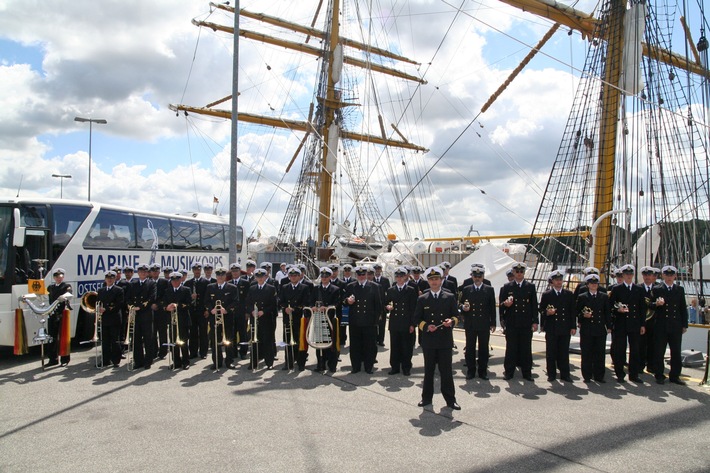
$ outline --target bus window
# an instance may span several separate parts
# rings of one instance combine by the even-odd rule
[[[20,226],[33,227],[48,228],[47,213],[47,208],[43,205],[33,206],[35,205],[20,205],[21,216],[20,219],[21,221]]]
[[[136,224],[137,248],[152,249],[171,249],[172,247],[170,228],[170,223],[168,219],[150,216],[136,215],[135,220]]]
[[[84,247],[91,248],[116,248],[120,249],[132,247],[135,240],[135,232],[134,221],[132,215],[124,212],[102,209],[99,212],[93,225],[84,242]]]
[[[11,232],[13,228],[12,223],[12,207],[0,207],[0,286],[4,284],[5,280],[5,275],[8,269],[9,256],[10,248]]]
[[[172,220],[172,231],[173,249],[195,249],[200,248],[200,233],[198,224],[194,222],[176,220]]]
[[[225,243],[225,235],[224,233],[225,227],[219,224],[200,223],[201,231],[202,249],[208,251],[226,251],[227,247]]]
[[[90,211],[90,207],[63,205],[52,205],[52,227],[53,231],[52,246],[52,255],[55,262],[64,250],[78,228],[86,218]]]
[[[15,282],[18,284],[26,283],[28,279],[38,278],[46,276],[48,267],[51,267],[51,262],[48,264],[41,260],[48,260],[48,230],[27,229],[25,239],[25,246],[17,249],[15,270],[17,278]],[[40,275],[39,267],[43,268]]]

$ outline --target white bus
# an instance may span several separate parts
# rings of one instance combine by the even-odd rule
[[[13,346],[15,329],[15,309],[22,305],[24,310],[28,345],[33,345],[34,335],[39,327],[39,320],[25,304],[19,304],[18,297],[28,293],[28,280],[40,278],[38,260],[46,260],[43,276],[46,287],[53,282],[52,274],[55,268],[63,268],[66,272],[65,281],[72,285],[75,298],[72,302],[72,337],[79,337],[81,341],[89,338],[93,332],[93,319],[80,308],[79,300],[84,293],[97,290],[102,285],[104,273],[116,266],[133,266],[155,263],[189,271],[194,263],[210,263],[214,266],[229,266],[228,238],[228,222],[226,218],[207,214],[178,215],[144,211],[90,202],[37,198],[0,200],[0,346]],[[243,245],[243,229],[237,226],[237,259],[240,263],[245,257],[246,245]]]

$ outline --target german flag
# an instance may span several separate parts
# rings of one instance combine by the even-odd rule
[[[27,336],[26,328],[24,319],[24,315],[22,309],[18,308],[15,311],[15,322],[14,345],[14,355],[23,355],[28,353]]]
[[[59,356],[65,357],[70,355],[71,335],[71,328],[70,324],[71,320],[71,313],[68,308],[63,311],[61,322],[59,334]]]

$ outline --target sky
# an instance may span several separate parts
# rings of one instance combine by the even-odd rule
[[[214,196],[219,199],[218,213],[228,214],[230,121],[205,116],[176,114],[168,104],[204,105],[232,92],[232,36],[192,25],[193,17],[230,26],[231,17],[221,12],[210,13],[209,3],[196,0],[50,0],[0,0],[0,104],[4,115],[0,125],[0,195],[9,198],[39,196],[87,200],[89,124],[74,122],[76,116],[108,120],[92,127],[91,198],[96,201],[168,213],[211,212]],[[409,107],[401,126],[408,139],[431,150],[415,158],[424,169],[430,169],[428,198],[438,210],[423,217],[440,236],[458,236],[473,228],[481,234],[530,232],[574,96],[574,86],[584,61],[586,44],[579,36],[560,29],[488,111],[475,119],[490,96],[552,24],[497,2],[421,0],[344,3],[345,15],[367,19],[342,24],[350,32],[376,36],[378,42],[420,62],[420,66],[405,65],[401,68],[428,81],[422,87],[398,82],[376,87],[388,123],[398,120],[398,109]],[[277,234],[298,171],[284,172],[303,135],[240,124],[238,218],[248,234]],[[240,110],[305,120],[312,97],[318,60],[241,39],[239,69]],[[311,24],[318,1],[241,1],[241,8],[280,16],[302,24]],[[376,198],[386,200],[387,191],[376,173],[369,177]],[[278,30],[243,19],[242,27],[278,35]],[[575,8],[590,12],[594,2],[577,2]],[[52,174],[71,174],[62,185]],[[383,214],[393,213],[393,205],[384,202]],[[369,89],[361,84],[359,100]]]

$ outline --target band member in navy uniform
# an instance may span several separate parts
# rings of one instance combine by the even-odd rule
[[[189,356],[191,359],[199,356],[203,359],[206,359],[209,345],[208,332],[208,313],[205,308],[205,303],[204,303],[206,291],[209,281],[202,276],[202,266],[199,262],[192,265],[193,277],[185,282],[185,287],[187,287],[191,295],[191,304],[189,312],[190,318],[189,343]]]
[[[645,332],[645,326],[646,304],[644,300],[645,295],[644,290],[633,283],[635,269],[633,265],[627,264],[619,268],[623,278],[623,283],[613,286],[609,294],[612,316],[612,343],[613,349],[612,358],[617,380],[622,383],[626,381],[624,367],[626,360],[627,338],[629,349],[629,380],[638,383],[643,383],[639,376],[642,370],[639,344],[640,338]]]
[[[575,298],[572,292],[563,288],[563,272],[556,270],[550,273],[548,279],[552,287],[541,296],[539,307],[541,331],[545,332],[547,377],[548,381],[555,381],[558,369],[561,381],[574,382],[570,376],[569,349],[571,336],[576,334],[577,323]]]
[[[339,346],[336,345],[336,330],[340,329],[336,325],[336,316],[339,311],[339,307],[341,303],[341,289],[330,281],[333,271],[328,267],[323,266],[320,270],[320,284],[316,285],[311,292],[309,304],[315,311],[319,303],[323,307],[328,307],[332,306],[336,308],[335,314],[328,314],[333,328],[331,335],[333,342],[330,348],[316,350],[317,364],[316,371],[320,372],[325,371],[327,365],[328,370],[332,373],[336,372],[339,353]]]
[[[174,367],[180,366],[184,369],[189,369],[189,347],[188,347],[190,320],[190,310],[192,306],[192,296],[190,288],[181,284],[182,274],[178,272],[172,272],[169,276],[169,281],[171,286],[164,291],[162,299],[158,305],[170,315],[169,326],[172,342],[176,346],[168,348],[173,350],[173,358]],[[172,315],[172,311],[177,311],[177,326],[173,324]]]
[[[587,289],[577,297],[576,306],[576,311],[578,315],[578,324],[580,332],[581,366],[582,375],[585,382],[590,382],[593,377],[598,383],[604,383],[605,367],[604,363],[606,346],[607,334],[611,332],[611,314],[608,295],[599,290],[599,276],[591,273],[584,278]]]
[[[583,273],[584,277],[585,277],[591,274],[596,274],[597,276],[601,275],[599,269],[595,267],[587,267],[583,269]],[[586,283],[582,282],[582,283],[578,284],[573,293],[576,299],[582,292],[584,292],[587,290]],[[603,293],[607,293],[607,289],[599,283],[598,285],[598,291]]]
[[[384,296],[391,285],[390,279],[382,275],[383,267],[381,263],[374,263],[372,267],[374,271],[374,277],[373,281],[379,285]],[[377,344],[380,346],[384,346],[387,319],[385,310],[384,309],[378,321],[378,329]],[[384,300],[383,305],[384,307]]]
[[[60,302],[55,309],[47,318],[47,328],[48,334],[52,337],[52,341],[46,344],[48,360],[47,366],[53,366],[61,363],[62,366],[66,366],[70,361],[70,356],[61,356],[61,361],[59,358],[60,328],[64,310],[69,306],[67,302]],[[71,284],[64,282],[65,270],[61,268],[57,268],[53,273],[54,282],[47,287],[50,304],[56,301],[59,297],[71,291]]]
[[[686,333],[688,326],[687,308],[684,287],[675,284],[677,270],[674,266],[669,265],[662,267],[662,274],[663,282],[654,286],[651,304],[655,309],[656,324],[654,328],[654,351],[656,358],[654,364],[656,382],[663,385],[665,381],[663,358],[668,345],[670,351],[670,363],[669,382],[685,386],[686,382],[680,379],[681,369],[681,348],[682,336]]]
[[[157,358],[164,359],[167,354],[168,349],[167,342],[167,333],[169,322],[169,316],[158,303],[162,298],[164,293],[170,286],[169,279],[169,275],[173,272],[173,268],[169,266],[163,267],[163,277],[160,276],[160,265],[154,264],[149,267],[150,272],[150,276],[156,283],[156,300],[152,307],[154,312],[154,323],[155,337],[157,345]]]
[[[485,267],[481,264],[473,264],[471,272],[474,283],[463,288],[460,298],[461,315],[464,320],[464,327],[466,335],[466,349],[465,353],[467,369],[466,379],[474,379],[477,366],[479,377],[484,380],[488,380],[488,370],[490,334],[496,330],[496,298],[494,289],[490,286],[483,283],[485,271]]]
[[[643,266],[640,271],[641,271],[643,281],[638,285],[644,295],[644,302],[646,309],[645,331],[640,337],[639,341],[640,363],[640,372],[647,368],[649,373],[656,373],[653,367],[654,359],[653,351],[654,345],[655,311],[650,306],[652,295],[652,290],[657,281],[656,270],[660,275],[660,269],[655,268],[648,266]]]
[[[357,281],[348,285],[345,290],[344,304],[349,305],[350,349],[350,356],[352,367],[352,373],[359,373],[363,364],[366,373],[372,374],[377,350],[376,341],[377,319],[382,310],[380,288],[374,283],[367,281],[367,268],[359,265],[355,270]]]
[[[235,341],[234,353],[235,359],[237,356],[241,359],[246,359],[248,348],[247,342],[249,338],[247,327],[247,318],[245,314],[244,305],[248,285],[244,286],[243,272],[241,270],[241,264],[235,263],[230,266],[232,279],[230,282],[238,288],[239,298],[239,302],[236,309],[235,316],[235,333],[233,337]]]
[[[457,280],[454,276],[450,276],[449,271],[452,265],[447,261],[443,261],[439,266],[443,272],[442,284],[442,288],[446,289],[456,296],[457,300],[459,295],[458,292],[458,285]]]
[[[519,262],[512,265],[514,280],[505,284],[500,290],[499,303],[501,325],[505,328],[506,348],[504,363],[504,378],[509,381],[514,375],[516,366],[519,366],[524,379],[533,381],[531,372],[532,368],[532,336],[538,327],[538,306],[536,286],[524,279],[526,267],[524,263]]]
[[[429,285],[425,278],[420,277],[423,271],[422,267],[417,266],[411,267],[411,273],[412,277],[408,284],[412,285],[418,292],[418,295],[422,295],[426,289],[429,289]]]
[[[416,324],[414,318],[418,295],[415,289],[407,283],[408,279],[408,271],[403,267],[395,268],[395,284],[388,288],[385,298],[386,309],[389,313],[390,355],[390,370],[387,374],[392,375],[402,372],[406,377],[411,374],[414,337]]]
[[[345,346],[348,337],[349,313],[350,307],[346,304],[341,304],[341,310],[344,312],[338,315],[341,322],[340,333],[340,345]],[[348,285],[356,281],[352,274],[353,267],[349,264],[345,264],[343,267],[343,274],[342,278],[332,280],[333,284],[338,285],[343,293]],[[347,318],[345,313],[347,310]]]
[[[153,323],[153,311],[152,306],[156,300],[156,283],[152,279],[148,278],[148,265],[142,264],[137,268],[139,279],[133,279],[129,288],[129,304],[136,307],[134,338],[134,352],[133,356],[134,364],[136,368],[144,367],[146,370],[150,368],[155,355],[155,346]]]
[[[209,337],[213,363],[211,369],[215,370],[223,366],[222,340],[226,340],[224,358],[224,362],[229,369],[236,368],[233,364],[234,358],[234,341],[232,337],[234,333],[234,323],[236,310],[239,299],[237,286],[226,282],[227,272],[226,268],[221,267],[214,269],[217,277],[217,282],[209,284],[206,289],[205,302],[205,307],[209,314],[209,321],[211,333]],[[217,300],[222,304],[222,324],[218,327],[216,326]]]
[[[283,314],[283,325],[282,329],[283,337],[283,341],[288,344],[290,339],[298,341],[301,323],[308,323],[306,318],[301,318],[304,315],[303,308],[310,304],[310,289],[300,281],[302,275],[300,270],[296,267],[291,267],[288,272],[289,283],[282,286],[280,286],[279,305]],[[298,342],[294,346],[286,346],[285,355],[285,363],[284,370],[290,370],[294,369],[294,360],[297,364],[299,371],[303,371],[305,368],[307,349],[303,351],[299,351]],[[290,329],[291,333],[287,333]]]
[[[121,355],[121,340],[122,318],[121,314],[124,303],[124,290],[115,283],[117,275],[114,271],[107,271],[104,279],[105,285],[97,290],[97,303],[101,303],[102,350],[103,366],[107,366],[111,362],[114,368],[118,368],[120,363]]]
[[[431,290],[418,297],[414,319],[422,333],[420,339],[423,351],[425,370],[421,400],[417,406],[422,407],[432,404],[434,389],[433,385],[435,370],[438,365],[441,382],[441,392],[449,408],[456,410],[461,409],[456,400],[452,369],[453,343],[453,328],[458,322],[458,310],[455,296],[449,292],[441,289],[443,273],[440,267],[434,266],[427,271],[427,279]]]
[[[251,352],[251,360],[250,364],[252,369],[256,368],[260,359],[264,359],[267,369],[272,369],[275,356],[275,340],[273,323],[278,310],[276,288],[272,285],[266,284],[267,276],[267,270],[260,268],[254,271],[254,275],[256,282],[250,286],[247,294],[246,301],[247,312],[250,316],[252,324],[257,323],[258,331],[258,358],[254,356],[256,354]],[[253,314],[255,304],[257,313],[257,320],[254,320]]]

